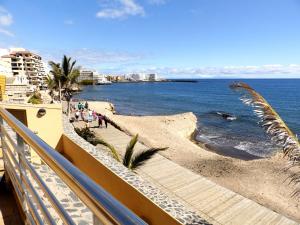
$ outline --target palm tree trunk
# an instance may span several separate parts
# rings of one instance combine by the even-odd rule
[[[61,81],[59,79],[59,100],[61,103]]]
[[[67,103],[67,117],[70,118],[70,100],[68,100]]]

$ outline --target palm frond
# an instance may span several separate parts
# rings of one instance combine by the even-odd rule
[[[56,63],[52,61],[49,61],[49,64],[51,68],[50,73],[51,74],[53,78],[51,78],[53,83],[56,87],[54,88],[58,88],[59,84],[58,86],[59,80],[61,80],[62,74],[61,68],[59,63]]]
[[[140,166],[144,164],[145,162],[151,158],[157,153],[160,151],[163,151],[169,148],[167,147],[163,148],[152,148],[141,152],[135,155],[132,160],[130,165],[129,169],[135,169]]]
[[[110,150],[113,156],[117,161],[121,162],[119,155],[116,149],[110,144],[99,138],[96,139],[97,143],[105,146]]]
[[[53,89],[55,85],[55,82],[53,78],[52,78],[48,75],[46,78],[46,83],[49,89]]]
[[[69,70],[69,72],[73,71],[73,69],[76,63],[76,60],[74,60],[71,64]],[[70,59],[71,61],[71,58]]]
[[[237,83],[233,83],[230,87],[235,90],[239,90],[243,92],[243,94],[240,99],[241,99],[243,103],[252,107],[254,112],[260,119],[259,123],[265,130],[267,134],[269,134],[273,141],[277,144],[283,147],[284,154],[290,158],[293,159],[299,154],[300,146],[299,142],[297,138],[284,122],[281,118],[271,106],[263,97],[247,84],[241,82]],[[297,156],[296,158],[300,160]]]
[[[127,167],[128,169],[130,166],[131,162],[134,149],[134,147],[138,140],[138,134],[136,134],[131,140],[128,145],[127,145],[125,154],[123,160],[123,165]]]
[[[285,156],[289,158],[289,162],[288,169],[296,166],[298,171],[300,168],[300,146],[298,138],[296,137],[277,113],[265,99],[251,87],[245,83],[241,82],[237,82],[230,85],[232,89],[242,92],[241,99],[243,103],[252,107],[254,112],[260,119],[259,123],[270,137],[272,141],[283,148],[284,157]],[[291,178],[291,182],[296,185],[300,185],[300,172],[295,173]],[[296,192],[300,193],[300,187]]]

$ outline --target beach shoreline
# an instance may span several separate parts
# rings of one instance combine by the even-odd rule
[[[218,184],[238,193],[290,218],[300,222],[300,201],[291,197],[294,189],[285,179],[291,174],[283,173],[283,169],[286,165],[286,159],[284,159],[281,152],[270,158],[262,158],[247,160],[221,155],[216,153],[201,146],[193,140],[193,135],[196,129],[197,122],[197,118],[192,112],[173,115],[155,116],[130,116],[114,114],[114,105],[108,102],[98,102],[94,101],[88,103],[90,108],[107,116],[119,126],[121,127],[123,131],[132,136],[138,133],[140,142],[150,147],[169,147],[169,149],[160,153],[160,154],[174,162],[217,183]]]

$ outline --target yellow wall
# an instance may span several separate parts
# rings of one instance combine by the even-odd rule
[[[26,104],[18,104],[0,103],[0,107],[4,107],[6,109],[12,109],[16,111],[20,110],[21,111],[26,111],[27,123],[28,128],[34,132],[52,147],[55,148],[63,132],[62,123],[62,112],[60,104],[40,104],[36,105]],[[46,114],[39,118],[37,115],[38,110],[42,108],[46,110]],[[12,113],[17,117],[19,115]]]
[[[0,100],[1,102],[4,98],[5,92],[6,80],[6,76],[1,74],[0,75]]]
[[[125,181],[114,173],[79,146],[67,137],[68,136],[63,135],[56,149],[63,155],[72,163],[84,173],[101,186],[118,200],[130,209],[149,224],[158,225],[168,224],[169,225],[178,225],[182,223],[180,223],[160,208],[154,203]]]
[[[63,132],[62,123],[62,115],[61,104],[40,104],[36,105],[26,104],[18,104],[0,103],[0,107],[2,107],[6,109],[22,122],[31,130],[35,133],[47,143],[54,148],[56,147],[61,137]],[[38,110],[43,108],[47,111],[45,115],[39,118],[37,115]],[[32,160],[37,163],[40,161],[38,156],[32,151]],[[23,118],[25,114],[26,118]]]

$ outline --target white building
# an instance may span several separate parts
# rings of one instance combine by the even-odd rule
[[[143,73],[133,73],[135,74],[130,74],[129,77],[130,78],[135,81],[144,81],[146,79],[146,75]]]
[[[104,75],[99,73],[96,71],[94,71],[93,74],[93,80],[105,79],[104,78],[106,77]]]
[[[30,85],[34,85],[40,87],[44,85],[47,77],[45,71],[41,56],[38,55],[22,48],[11,48],[9,54],[1,57],[3,61],[10,64],[11,66],[12,76],[16,78],[17,82],[21,82],[26,83],[25,76]]]
[[[77,79],[79,83],[80,82],[85,81],[89,80],[89,81],[93,80],[93,75],[95,71],[88,69],[81,69],[80,72],[80,74]]]
[[[15,78],[13,82],[14,85],[29,85],[29,82],[26,75],[15,75],[14,78]]]
[[[158,75],[155,73],[151,73],[153,74],[148,74],[148,80],[151,81],[157,81],[158,79]]]
[[[13,77],[13,75],[11,65],[10,59],[8,59],[10,60],[6,59],[0,57],[0,75],[3,75],[7,77]]]

